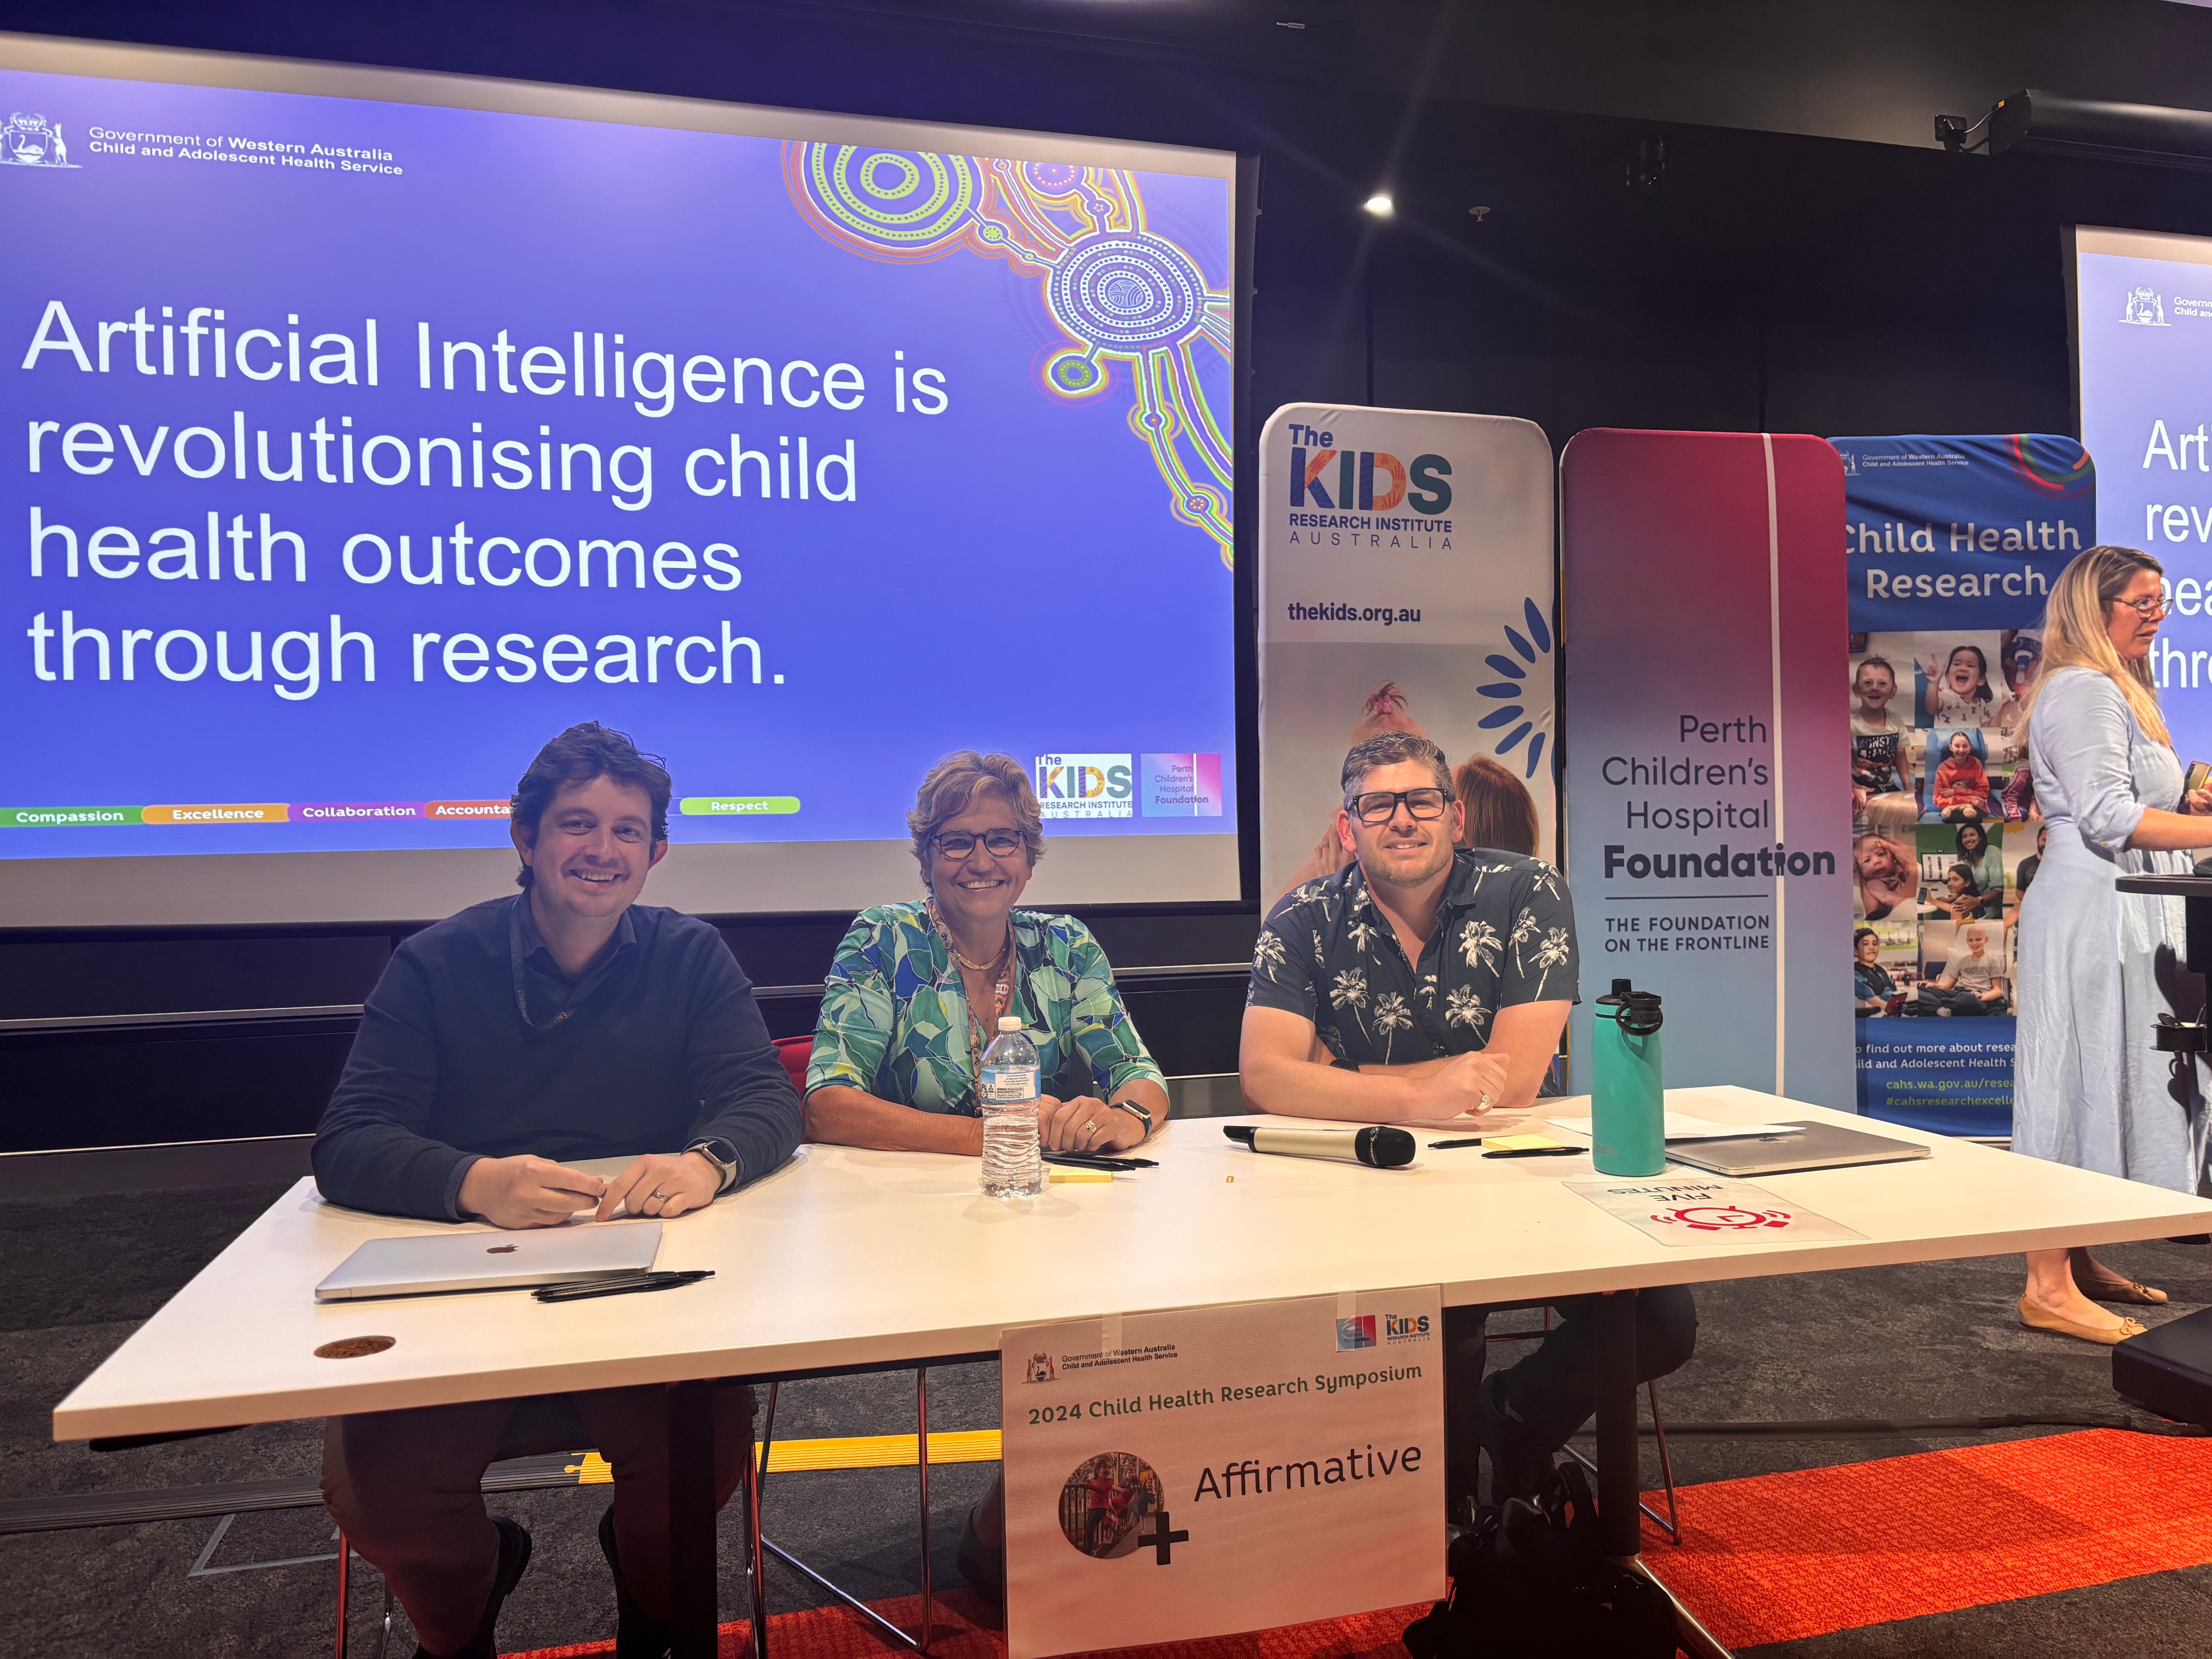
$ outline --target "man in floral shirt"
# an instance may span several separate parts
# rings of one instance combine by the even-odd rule
[[[1463,816],[1442,750],[1419,734],[1388,732],[1356,745],[1345,758],[1337,833],[1355,860],[1334,875],[1292,890],[1271,911],[1258,937],[1242,1036],[1241,1076],[1247,1104],[1268,1113],[1372,1123],[1424,1121],[1530,1106],[1549,1068],[1577,991],[1578,964],[1571,900],[1559,872],[1543,861],[1484,848],[1453,851]],[[1455,1508],[1474,1492],[1477,1443],[1492,1457],[1494,1498],[1538,1487],[1555,1453],[1595,1409],[1591,1297],[1558,1302],[1560,1322],[1527,1359],[1483,1382],[1485,1308],[1448,1309],[1446,1316],[1447,1493]],[[1674,1286],[1638,1295],[1639,1376],[1665,1376],[1686,1360],[1694,1344],[1695,1308],[1687,1291]]]

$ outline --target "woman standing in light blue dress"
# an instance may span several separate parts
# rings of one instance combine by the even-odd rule
[[[2161,566],[2141,551],[2101,545],[2080,554],[2054,582],[2044,623],[2045,666],[2027,700],[2029,759],[2049,834],[2035,882],[2021,905],[2014,1150],[2033,1156],[2195,1194],[2205,1190],[2207,1107],[2193,1065],[2177,1086],[2152,1035],[2161,1012],[2197,1018],[2203,981],[2185,974],[2182,902],[2116,891],[2120,875],[2189,873],[2188,849],[2212,843],[2212,790],[2184,796],[2184,776],[2159,708],[2148,656],[2164,611]],[[2108,1346],[2144,1328],[2094,1303],[2164,1304],[2166,1293],[2125,1279],[2081,1249],[2028,1252],[2028,1284],[2018,1310],[2023,1324]]]

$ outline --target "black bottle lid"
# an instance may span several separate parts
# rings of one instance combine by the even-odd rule
[[[1633,990],[1630,979],[1615,978],[1611,994],[1596,999],[1598,1006],[1618,1008],[1617,1018],[1623,1030],[1637,1036],[1647,1036],[1656,1032],[1663,1024],[1661,997],[1656,993]]]

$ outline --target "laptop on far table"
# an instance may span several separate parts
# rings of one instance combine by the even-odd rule
[[[1669,1161],[1730,1177],[1747,1177],[1818,1169],[1926,1158],[1931,1155],[1928,1146],[1812,1120],[1782,1120],[1790,1133],[1668,1142],[1665,1153]]]
[[[651,1269],[663,1231],[659,1220],[579,1224],[492,1233],[476,1231],[374,1239],[361,1245],[315,1288],[318,1302],[526,1288],[554,1283],[617,1277]]]

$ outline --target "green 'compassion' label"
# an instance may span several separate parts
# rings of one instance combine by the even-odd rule
[[[98,825],[137,825],[143,823],[143,808],[137,806],[78,806],[54,807],[0,808],[0,826],[28,828]]]

